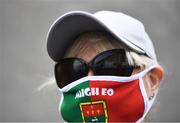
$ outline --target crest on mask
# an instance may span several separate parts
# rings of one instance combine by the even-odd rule
[[[107,111],[106,102],[104,101],[95,101],[91,102],[86,102],[80,103],[80,108],[82,117],[83,123],[90,122],[101,122],[99,121],[107,123],[108,122],[108,118]]]

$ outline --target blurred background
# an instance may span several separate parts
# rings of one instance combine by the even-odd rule
[[[46,50],[46,35],[50,26],[56,18],[65,13],[72,10],[84,10],[92,13],[101,10],[105,10],[120,11],[141,20],[144,24],[149,35],[153,41],[159,62],[163,65],[166,71],[166,78],[162,81],[157,101],[148,117],[152,122],[165,122],[180,121],[180,81],[180,64],[179,66],[180,58],[180,23],[180,0],[103,0],[0,0],[0,121],[17,121],[15,122],[25,121],[29,122],[34,121],[41,122],[46,121],[51,122],[62,121],[62,120],[58,112],[58,106],[61,94],[55,84],[45,87],[39,91],[39,87],[45,82],[53,76],[54,62],[49,57]]]

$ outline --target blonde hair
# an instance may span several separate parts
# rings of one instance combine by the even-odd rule
[[[94,51],[98,53],[102,53],[101,52],[113,49],[126,49],[127,52],[126,53],[128,57],[128,61],[130,64],[139,66],[142,68],[144,68],[152,65],[153,64],[157,63],[158,62],[150,58],[143,54],[140,54],[134,51],[125,45],[109,34],[105,32],[87,32],[82,34],[81,34],[68,49],[65,54],[64,57],[65,58],[71,57],[75,57],[80,53],[84,52],[89,46],[89,45],[93,44],[91,48],[93,48]]]

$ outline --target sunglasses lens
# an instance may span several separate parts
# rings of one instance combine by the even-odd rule
[[[113,50],[105,52],[99,55],[93,60],[92,65],[94,69],[94,74],[97,75],[104,75],[121,76],[129,76],[131,75],[133,71],[133,67],[130,65],[129,65],[125,51],[125,50],[121,49],[123,50],[118,49],[120,50]]]
[[[88,70],[87,69],[87,65],[83,62],[77,59],[68,58],[70,59],[65,59],[55,65],[55,76],[57,84],[59,88],[62,88],[67,85],[74,81],[79,79],[87,75]]]

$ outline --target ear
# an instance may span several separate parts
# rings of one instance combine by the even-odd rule
[[[160,83],[160,82],[164,77],[164,69],[160,66],[158,66],[156,67],[150,71],[149,71],[148,75],[149,73],[149,78],[151,82],[151,89],[153,93],[158,87]]]

